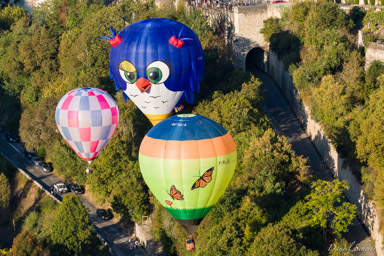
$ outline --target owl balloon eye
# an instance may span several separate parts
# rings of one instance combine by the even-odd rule
[[[136,82],[137,78],[137,72],[136,67],[130,62],[125,60],[121,62],[119,66],[119,71],[120,75],[125,82],[130,83],[132,84]]]
[[[164,83],[168,78],[170,74],[170,70],[169,66],[165,63],[161,61],[156,61],[149,64],[146,70],[146,75],[148,80],[153,84]]]

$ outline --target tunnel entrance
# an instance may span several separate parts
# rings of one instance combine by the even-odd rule
[[[260,71],[264,71],[264,51],[262,48],[258,47],[250,50],[246,57],[246,71],[254,71],[255,69]]]

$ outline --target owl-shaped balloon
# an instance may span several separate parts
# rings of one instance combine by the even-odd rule
[[[108,39],[111,45],[110,60],[110,72],[115,84],[116,90],[122,90],[124,99],[131,99],[154,125],[171,115],[175,108],[185,99],[192,104],[194,100],[194,93],[198,92],[200,84],[204,71],[204,63],[202,46],[196,34],[188,27],[181,23],[167,19],[146,19],[128,26],[118,34],[111,28],[112,37],[102,37]]]

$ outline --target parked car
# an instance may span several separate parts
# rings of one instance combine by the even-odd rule
[[[48,163],[44,162],[40,162],[39,161],[38,166],[42,168],[44,172],[51,172],[53,170],[52,166]]]
[[[15,143],[20,142],[20,138],[12,133],[8,132],[5,135],[6,138],[8,142],[13,143]]]
[[[84,194],[85,192],[84,186],[79,185],[75,184],[71,184],[69,187],[70,191],[75,193],[76,194]]]
[[[50,193],[53,195],[57,194],[56,193],[55,188],[56,187],[52,186],[50,188]]]
[[[35,165],[39,165],[42,161],[43,163],[43,159],[40,157],[34,156],[36,157],[32,157],[31,160]]]
[[[286,1],[278,0],[274,1],[273,0],[272,4],[283,3],[288,3]]]
[[[97,209],[96,212],[97,217],[98,217],[104,220],[108,220],[112,218],[112,215],[110,210],[108,211],[104,209]]]
[[[54,188],[54,192],[57,194],[62,194],[68,192],[68,189],[64,183],[60,182],[59,183],[55,183],[53,186]]]
[[[37,157],[36,153],[32,151],[31,152],[27,151],[24,152],[25,157],[29,160],[32,160],[32,158]]]

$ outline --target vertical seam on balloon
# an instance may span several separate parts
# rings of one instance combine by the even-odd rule
[[[197,144],[198,151],[199,161],[199,168],[198,179],[199,179],[201,175],[202,161],[201,157],[200,156],[200,150],[199,145],[201,140],[197,140],[195,141],[199,144]],[[196,209],[200,198],[200,189],[198,189],[198,194],[195,206],[195,210]],[[196,218],[196,217],[194,214],[194,218]],[[192,187],[194,184],[193,182]],[[197,213],[193,213],[195,214]]]
[[[165,180],[165,176],[164,172],[165,168],[164,163],[165,163],[164,159],[165,159],[164,157],[166,152],[167,144],[169,140],[170,134],[171,134],[173,133],[169,133],[165,141],[164,145],[164,149],[162,155],[161,162],[162,160],[162,172],[161,172],[163,177],[162,179],[164,182],[164,186],[166,189],[168,194],[168,190],[170,189],[168,185],[167,187]],[[160,202],[161,204],[163,203],[161,202]]]
[[[218,138],[222,136],[224,136],[223,135],[215,137],[212,137],[212,133],[211,133],[210,129],[207,129],[208,135],[209,133],[211,138],[210,140],[213,145],[214,150],[215,149],[216,166],[217,168],[213,171],[216,173],[216,177],[214,183],[214,187],[211,194],[207,204],[211,202],[212,196],[214,193],[216,187],[218,176],[219,167],[218,160],[217,151],[212,139],[214,138]],[[207,126],[213,127],[214,130],[216,130],[221,134],[221,131],[218,129],[217,128],[217,126],[212,125],[211,122],[206,122]],[[221,196],[220,194],[220,196],[219,199]],[[212,206],[214,205],[213,203]]]
[[[180,158],[179,156],[180,161],[180,165],[181,171],[180,184],[182,184],[182,189],[184,194],[182,195],[185,197],[184,185],[183,180],[183,171],[184,173],[183,162],[184,160],[182,158],[182,147],[183,149],[182,141],[180,141],[179,146],[179,150]],[[186,199],[184,198],[183,202],[184,214],[187,212],[185,212],[186,206]]]

